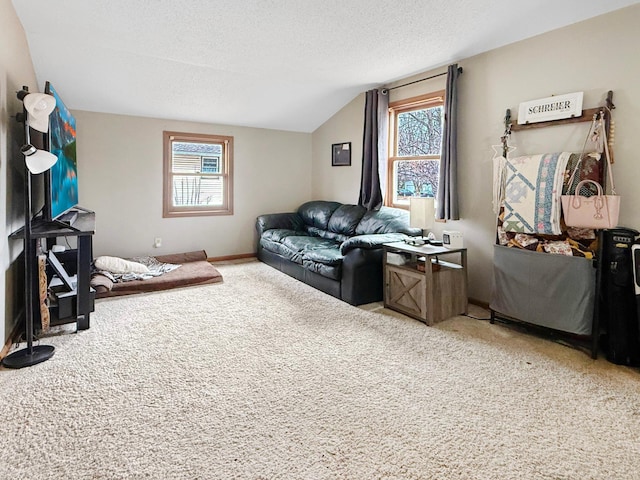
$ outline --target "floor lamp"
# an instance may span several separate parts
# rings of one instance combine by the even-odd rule
[[[25,86],[22,91],[18,92],[18,98],[23,100],[23,114],[15,117],[20,121],[25,121],[25,136],[27,143],[21,148],[25,164],[25,215],[24,238],[25,274],[25,300],[26,348],[14,352],[2,359],[2,365],[8,368],[20,368],[34,365],[47,360],[53,356],[55,347],[47,345],[33,345],[33,287],[32,276],[35,269],[34,263],[35,257],[33,250],[31,223],[31,175],[41,173],[51,168],[57,162],[57,157],[49,152],[35,148],[30,142],[29,127],[44,133],[48,131],[48,118],[55,105],[55,99],[49,95],[37,93],[29,94]]]

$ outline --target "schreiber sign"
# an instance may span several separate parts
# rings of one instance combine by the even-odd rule
[[[568,94],[554,96],[542,99],[524,102],[519,105],[518,124],[524,124],[582,116],[582,110],[583,92],[576,92]]]

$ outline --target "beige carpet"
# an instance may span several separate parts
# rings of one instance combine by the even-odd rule
[[[460,316],[432,327],[387,311],[355,308],[325,295],[262,264],[253,262],[219,266],[225,283],[98,301],[90,330],[47,338],[57,349],[52,360],[22,370],[0,370],[1,479],[450,479],[640,479],[640,373],[553,343],[481,321]]]

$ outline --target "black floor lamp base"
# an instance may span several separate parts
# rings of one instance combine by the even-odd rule
[[[32,347],[31,352],[28,347],[17,351],[5,357],[2,361],[2,365],[7,368],[12,368],[16,369],[31,366],[45,361],[52,357],[56,348],[48,345],[39,345]]]

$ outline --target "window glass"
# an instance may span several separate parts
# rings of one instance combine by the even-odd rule
[[[430,108],[422,109],[405,112],[398,114],[398,135],[397,144],[398,156],[440,155],[442,135],[442,107],[439,106]]]
[[[185,176],[173,175],[173,206],[202,206],[209,205],[222,206],[224,202],[224,185],[221,177],[216,178],[196,176]]]
[[[393,163],[394,167],[393,177],[395,184],[395,194],[394,203],[408,203],[411,196],[435,197],[438,188],[439,174],[439,159],[432,159],[428,160],[399,160]]]
[[[164,132],[165,177],[164,184],[164,217],[181,216],[232,214],[232,161],[233,137],[168,132]]]
[[[437,92],[433,94],[413,98],[391,104],[389,110],[390,139],[389,168],[389,177],[387,197],[387,204],[399,207],[408,207],[410,196],[435,197],[438,189],[439,173],[443,126],[443,102],[444,92]]]

